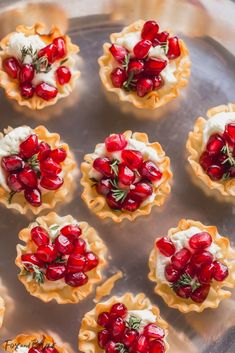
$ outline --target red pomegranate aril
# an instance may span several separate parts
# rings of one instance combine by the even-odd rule
[[[68,67],[64,66],[60,66],[56,71],[56,73],[57,79],[60,85],[62,85],[66,84],[70,81],[71,77],[71,72]]]
[[[54,244],[58,252],[59,252],[64,255],[67,255],[72,253],[74,248],[74,246],[71,238],[62,234],[59,234],[55,240]]]
[[[183,273],[188,275],[193,279],[195,277],[196,273],[196,269],[194,265],[193,266],[192,262],[189,262],[186,266],[183,271],[185,272]]]
[[[206,148],[207,152],[211,155],[214,155],[219,153],[223,147],[224,147],[225,143],[222,137],[218,134],[214,134],[212,135],[211,135],[207,143]]]
[[[66,45],[65,41],[63,37],[58,37],[53,40],[53,44],[55,45],[56,49],[55,59],[57,60],[63,58],[67,53]]]
[[[49,244],[49,235],[47,231],[42,227],[41,226],[37,226],[33,228],[32,228],[30,233],[31,235],[31,237],[34,243],[38,246]]]
[[[41,194],[40,190],[36,188],[32,189],[26,189],[24,192],[24,196],[25,198],[32,206],[37,207],[41,206],[42,203]]]
[[[149,343],[147,337],[142,334],[140,334],[137,338],[135,343],[133,347],[133,352],[138,353],[147,353],[148,351],[148,347]]]
[[[157,45],[161,45],[162,43],[166,43],[169,36],[169,33],[165,31],[157,33],[153,41],[153,46],[156,47]]]
[[[57,48],[54,43],[51,43],[38,51],[38,58],[42,57],[46,57],[49,63],[52,64],[56,59],[57,52]]]
[[[143,158],[142,153],[136,150],[126,149],[122,151],[121,156],[124,163],[125,164],[131,169],[138,169],[141,165],[143,162]]]
[[[78,225],[74,224],[69,224],[71,225],[67,225],[62,228],[61,227],[60,233],[66,236],[73,237],[75,239],[79,237],[82,233],[81,229]]]
[[[19,174],[15,173],[11,173],[13,174],[9,174],[7,178],[7,184],[11,191],[18,192],[22,191],[24,188],[23,184],[20,182],[19,178]]]
[[[113,171],[110,164],[110,160],[109,159],[104,157],[105,158],[96,158],[93,163],[93,168],[97,171],[103,175],[107,177],[111,177],[113,175]]]
[[[55,162],[51,157],[49,157],[40,162],[40,166],[41,172],[46,174],[47,175],[52,175],[54,176],[59,174],[62,170],[62,169],[59,163]]]
[[[138,198],[142,201],[146,200],[148,197],[152,195],[153,191],[153,189],[151,185],[145,182],[140,182],[136,184],[135,183],[135,188],[130,191],[130,194],[133,195]]]
[[[105,145],[108,152],[115,152],[123,150],[127,145],[127,142],[123,134],[113,134],[111,135],[105,139]]]
[[[60,280],[58,279],[64,278],[64,277],[66,273],[66,266],[62,264],[50,264],[47,268],[46,273],[45,275],[48,280],[53,281]]]
[[[175,289],[175,292],[179,297],[187,299],[188,298],[189,298],[192,292],[192,288],[191,285],[186,285],[188,286],[180,286]]]
[[[76,240],[75,238],[74,245],[74,249],[73,253],[76,254],[84,254],[86,250],[86,244],[85,240],[81,238],[77,238]]]
[[[108,328],[110,323],[110,313],[108,312],[101,312],[98,316],[97,321],[98,325],[99,325],[105,328]]]
[[[168,47],[167,56],[169,60],[178,58],[181,54],[181,51],[178,38],[177,36],[173,36],[175,37],[170,37],[168,40]]]
[[[167,61],[163,59],[157,58],[159,59],[149,59],[145,62],[145,66],[144,71],[147,75],[151,75],[155,76],[159,75],[162,70],[166,67],[167,63]]]
[[[58,163],[62,163],[66,158],[67,157],[67,153],[65,149],[63,148],[58,148],[51,150],[51,152],[49,153],[49,157],[53,159],[54,161]]]
[[[19,153],[22,158],[24,158],[28,159],[38,152],[38,138],[36,134],[33,134],[31,135],[19,145]]]
[[[34,76],[34,69],[33,65],[29,64],[25,64],[21,66],[19,73],[19,81],[22,83],[31,82],[33,80]]]
[[[96,189],[97,193],[102,195],[105,196],[110,192],[113,187],[113,186],[110,179],[102,179],[96,183]]]
[[[122,63],[123,62],[125,58],[128,53],[127,49],[126,49],[122,46],[116,44],[112,44],[109,49],[109,50],[114,58],[116,58],[114,59],[120,63]]]
[[[40,268],[44,267],[44,263],[38,258],[36,254],[27,253],[22,255],[21,256],[21,260],[24,265],[26,268],[30,267],[30,263],[31,264],[38,266]]]
[[[126,328],[124,332],[124,334],[122,340],[123,344],[128,348],[129,348],[134,345],[135,342],[138,336],[139,335],[137,331],[133,329]]]
[[[17,59],[13,57],[8,58],[4,59],[3,63],[3,67],[4,69],[11,78],[15,79],[17,78],[20,67],[20,65]]]
[[[111,191],[110,193],[108,193],[106,197],[106,201],[109,207],[112,209],[116,210],[120,210],[122,207],[122,202],[120,201],[116,201],[116,199]]]
[[[149,351],[147,352],[152,353],[165,353],[165,346],[163,341],[159,340],[152,340],[150,343],[149,347]]]
[[[81,286],[85,285],[88,281],[88,279],[87,275],[83,272],[78,272],[76,273],[67,273],[65,276],[65,280],[66,284],[67,284],[73,287]]]
[[[47,158],[48,157],[51,150],[51,149],[48,143],[47,143],[43,141],[41,143],[40,141],[38,148],[38,153],[37,158],[40,162],[41,161]]]
[[[142,29],[141,34],[142,39],[153,41],[156,36],[158,32],[159,28],[158,24],[155,21],[151,20],[150,20],[145,22]]]
[[[180,272],[176,269],[174,268],[172,264],[168,264],[165,268],[165,276],[168,282],[172,283],[178,281],[178,280],[180,277]]]
[[[165,335],[165,334],[164,330],[160,327],[154,324],[149,324],[144,327],[144,332],[143,332],[145,336],[150,337],[148,338],[163,339]]]
[[[132,72],[136,75],[139,74],[144,71],[144,62],[141,60],[133,59],[129,61],[128,68],[128,73]]]
[[[110,313],[115,314],[115,315],[120,317],[124,319],[126,317],[127,313],[127,307],[122,303],[117,303],[113,304],[110,310]]]
[[[200,157],[199,162],[202,167],[206,172],[208,168],[213,164],[213,160],[212,158],[207,151],[206,151],[202,153]]]
[[[20,92],[21,96],[25,98],[25,99],[29,99],[33,97],[35,90],[31,83],[27,82],[23,83],[21,83],[20,86]]]
[[[85,272],[91,271],[93,269],[98,265],[99,261],[98,257],[92,252],[90,251],[85,254],[84,255],[86,259],[86,263],[84,269]]]
[[[117,88],[121,88],[126,80],[127,80],[127,75],[126,71],[120,68],[116,68],[111,72],[110,76],[113,86]]]
[[[210,287],[210,285],[208,284],[202,284],[201,286],[194,291],[192,292],[191,296],[190,296],[193,301],[198,303],[202,303],[207,297],[209,293]]]
[[[110,338],[109,330],[105,329],[99,332],[98,333],[98,343],[100,348],[104,349]]]
[[[114,341],[109,341],[106,346],[105,348],[105,352],[108,353],[117,353],[116,344]]]
[[[135,174],[129,167],[124,164],[119,164],[118,169],[118,180],[121,184],[129,186],[130,185],[134,182],[135,178]]]
[[[224,170],[222,166],[216,165],[215,164],[210,166],[209,166],[207,170],[207,173],[211,179],[215,181],[220,180],[223,176]]]
[[[36,254],[38,258],[42,261],[46,263],[50,263],[54,261],[57,257],[58,253],[54,245],[55,244],[45,244],[47,245],[42,245],[38,247]]]
[[[150,49],[152,45],[151,41],[149,40],[141,40],[134,46],[133,50],[134,54],[137,59],[143,59],[147,56]]]
[[[45,346],[42,351],[42,353],[59,353],[57,349],[55,347],[49,346]]]
[[[225,130],[225,135],[230,143],[235,144],[235,125],[234,123],[230,123],[226,125]]]
[[[161,172],[155,164],[151,161],[145,161],[141,166],[139,170],[142,177],[147,179],[152,182],[160,180],[162,176],[162,174]]]
[[[171,261],[171,262],[175,269],[180,270],[181,270],[186,266],[189,261],[191,257],[191,252],[186,248],[182,248],[182,249],[178,251],[172,256]]]
[[[167,237],[163,237],[156,241],[156,245],[159,250],[163,255],[168,257],[173,256],[176,250],[175,246],[171,240]]]
[[[134,194],[129,193],[124,200],[122,204],[122,210],[130,212],[133,212],[137,210],[140,206],[141,202],[140,198],[133,195]]]
[[[192,262],[195,267],[200,268],[202,265],[209,264],[213,261],[213,256],[209,251],[203,250],[201,251],[199,251],[192,256]]]
[[[213,278],[217,281],[222,281],[226,279],[228,277],[229,273],[228,267],[224,264],[218,261],[214,261],[213,263],[214,267]]]
[[[136,88],[137,92],[137,94],[139,97],[143,97],[147,94],[153,90],[153,80],[150,78],[142,77],[144,78],[140,78],[137,82]]]
[[[199,232],[201,233],[194,234],[189,240],[189,246],[194,249],[198,250],[199,249],[204,249],[209,247],[212,243],[212,239],[211,235],[207,232]]]
[[[32,169],[28,167],[25,167],[20,171],[18,175],[19,179],[20,182],[26,187],[31,189],[36,188],[38,184],[38,180],[36,172]]]
[[[124,333],[125,328],[125,324],[124,320],[120,317],[117,317],[113,319],[110,324],[110,330],[111,334],[114,339],[119,338],[121,338]]]
[[[202,265],[197,274],[198,279],[200,283],[209,284],[211,281],[212,280],[215,269],[215,267],[213,263],[209,263],[204,265]]]
[[[153,89],[156,90],[160,89],[164,84],[164,81],[161,75],[157,75],[159,76],[154,76],[152,77],[153,85]]]
[[[74,273],[82,271],[84,272],[84,268],[86,264],[86,258],[85,256],[81,254],[74,253],[70,255],[67,262],[67,269],[68,273]]]
[[[42,98],[43,99],[48,101],[55,98],[57,96],[58,90],[57,88],[44,82],[42,82],[36,86],[35,91],[38,97]]]
[[[32,347],[34,348],[30,348],[28,351],[28,353],[42,353],[43,352],[44,353],[42,349],[38,347]]]
[[[4,156],[1,161],[1,165],[4,170],[8,172],[11,172],[19,170],[23,167],[23,160],[17,155],[10,155],[8,156]]]
[[[42,176],[41,181],[40,179],[40,184],[44,189],[51,190],[56,190],[60,188],[63,185],[64,181],[60,176]]]

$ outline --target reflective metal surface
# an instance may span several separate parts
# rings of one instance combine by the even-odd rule
[[[125,277],[116,284],[113,293],[118,294],[126,291],[143,292],[160,308],[162,316],[171,324],[169,339],[171,346],[170,353],[235,353],[235,292],[232,298],[223,302],[217,310],[207,310],[201,314],[192,313],[184,315],[173,309],[169,309],[153,291],[154,285],[147,279],[148,269],[148,257],[156,235],[163,235],[183,217],[195,219],[207,224],[217,225],[221,234],[228,236],[231,240],[235,240],[234,221],[235,208],[232,204],[205,194],[201,188],[195,185],[187,168],[185,149],[186,138],[197,116],[204,115],[209,107],[235,101],[235,57],[209,36],[193,37],[191,25],[200,27],[200,35],[210,29],[208,16],[202,7],[195,7],[191,15],[195,22],[190,21],[186,14],[187,7],[181,9],[181,16],[185,15],[187,19],[181,29],[175,21],[173,29],[179,28],[184,32],[183,36],[189,48],[192,61],[192,74],[188,88],[183,91],[181,97],[156,112],[142,112],[116,101],[115,96],[104,93],[99,80],[97,58],[102,52],[102,43],[108,39],[110,33],[119,30],[126,14],[134,20],[142,15],[141,9],[130,12],[130,8],[117,8],[117,1],[113,1],[113,6],[103,8],[105,15],[98,15],[79,18],[74,17],[68,21],[68,31],[74,42],[80,46],[80,64],[81,77],[77,89],[71,97],[60,101],[55,107],[44,110],[36,114],[24,109],[20,109],[5,99],[3,91],[0,92],[0,130],[9,125],[14,127],[24,124],[34,127],[42,123],[51,131],[59,132],[64,140],[68,143],[75,154],[78,165],[82,161],[84,154],[93,150],[95,144],[101,141],[111,132],[121,132],[129,129],[148,133],[151,141],[159,140],[171,159],[174,176],[171,194],[164,206],[158,209],[154,208],[151,214],[132,223],[125,221],[120,226],[109,221],[101,221],[91,214],[81,199],[81,187],[78,187],[71,202],[55,210],[61,215],[72,214],[75,218],[86,221],[96,228],[106,243],[111,257],[105,275],[108,276],[120,268],[124,273]],[[18,242],[17,233],[35,217],[25,217],[0,207],[0,274],[9,298],[4,325],[0,332],[0,341],[10,338],[18,333],[33,330],[54,331],[77,351],[77,336],[82,316],[94,306],[93,299],[94,293],[80,304],[59,305],[55,303],[46,304],[28,294],[17,278],[18,270],[14,263],[16,252],[15,247]],[[11,28],[12,12],[1,14],[4,20],[0,26],[1,37],[5,32],[4,22]],[[159,13],[155,17],[163,24],[171,19],[159,9]],[[39,18],[48,18],[48,8],[40,8]],[[62,12],[58,12],[59,19],[66,28],[66,18]],[[148,8],[147,2],[143,0],[145,15]],[[171,1],[172,6],[177,6],[178,1]],[[50,10],[50,14],[56,15],[54,10]],[[175,10],[171,8],[172,18]],[[79,6],[80,1],[73,2]],[[154,17],[151,12],[147,16]],[[33,17],[37,15],[38,7]]]

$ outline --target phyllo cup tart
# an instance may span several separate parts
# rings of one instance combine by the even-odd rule
[[[128,101],[138,108],[149,109],[155,109],[165,104],[180,94],[180,88],[187,85],[190,74],[190,62],[188,50],[184,41],[166,31],[159,31],[159,25],[154,21],[146,21],[140,20],[126,27],[120,33],[112,33],[110,36],[111,43],[105,43],[103,47],[103,55],[99,59],[100,70],[99,74],[103,84],[108,91],[115,92],[121,101]]]
[[[120,297],[112,297],[105,302],[97,304],[94,309],[87,313],[83,318],[78,338],[79,349],[81,352],[100,353],[104,352],[109,353],[123,352],[164,353],[168,351],[169,346],[166,339],[168,332],[168,325],[161,317],[158,307],[152,305],[148,298],[142,293],[134,296],[129,292]]]
[[[9,128],[5,129],[4,133],[0,134],[0,202],[4,204],[7,208],[15,209],[23,214],[30,210],[35,214],[46,208],[52,208],[60,201],[65,201],[71,191],[71,187],[77,170],[75,161],[73,156],[69,149],[68,145],[62,142],[59,135],[55,133],[49,133],[45,127],[39,126],[34,129],[27,126],[22,126],[13,129]]]
[[[112,134],[106,138],[104,143],[96,145],[95,150],[92,154],[88,154],[84,157],[84,161],[81,166],[82,174],[81,184],[85,188],[81,196],[91,210],[102,219],[110,217],[114,222],[120,222],[126,218],[132,221],[139,216],[149,214],[154,205],[159,206],[163,204],[167,196],[170,192],[170,180],[172,176],[170,168],[170,160],[165,154],[161,146],[158,142],[150,143],[147,134],[127,131],[122,134]]]
[[[187,149],[189,153],[188,161],[192,167],[196,177],[203,181],[209,189],[217,190],[224,196],[235,196],[235,104],[230,104],[226,105],[222,105],[212,108],[207,111],[207,119],[200,117],[195,121],[194,130],[189,133],[187,144]]]
[[[157,238],[153,249],[150,254],[149,263],[150,270],[149,279],[156,283],[155,292],[161,296],[169,307],[175,308],[184,313],[192,311],[202,312],[206,308],[217,308],[221,300],[231,297],[231,292],[223,287],[233,288],[235,285],[235,251],[231,248],[230,243],[228,238],[221,236],[215,226],[206,226],[199,222],[195,221],[182,219],[176,228],[169,229],[167,236]]]
[[[17,244],[17,253],[16,264],[20,269],[19,279],[24,285],[31,295],[39,298],[45,302],[48,302],[54,299],[60,304],[69,303],[76,303],[82,300],[90,294],[95,284],[102,280],[102,270],[106,263],[105,257],[106,251],[106,246],[98,235],[94,228],[90,227],[86,222],[79,222],[69,215],[62,217],[53,212],[38,218],[26,228],[20,231],[19,237],[26,245]]]
[[[4,317],[5,309],[5,303],[4,299],[0,296],[0,329],[2,326]]]
[[[0,84],[5,90],[6,96],[10,99],[16,100],[20,105],[24,105],[33,110],[42,108],[56,103],[58,99],[68,96],[72,90],[76,80],[80,74],[76,69],[76,54],[79,50],[79,46],[73,45],[68,35],[63,35],[57,27],[53,26],[48,34],[45,31],[45,26],[40,23],[36,23],[33,27],[28,27],[21,25],[17,26],[16,31],[9,34],[1,40],[0,45],[2,50],[0,53]]]

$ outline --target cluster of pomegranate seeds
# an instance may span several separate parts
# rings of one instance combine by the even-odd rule
[[[141,40],[134,46],[132,55],[125,47],[113,43],[109,49],[119,66],[117,67],[111,72],[110,77],[114,87],[121,88],[128,90],[136,91],[138,96],[142,97],[154,90],[160,89],[165,84],[161,75],[160,76],[162,70],[166,67],[168,62],[162,58],[150,57],[149,52],[151,48],[159,46],[164,50],[165,54],[169,60],[173,60],[177,58],[181,55],[180,47],[178,37],[169,37],[169,32],[159,32],[159,25],[154,21],[146,21],[141,32]]]
[[[33,343],[33,347],[28,350],[28,353],[59,353],[57,349],[56,349],[54,345],[52,345],[46,344],[44,347],[43,344],[39,343],[38,342],[38,347],[35,343],[35,340]]]
[[[51,147],[45,141],[39,142],[36,134],[32,134],[20,144],[18,153],[11,154],[2,158],[1,165],[6,174],[7,185],[11,191],[9,197],[9,201],[10,203],[15,193],[24,192],[25,199],[34,207],[39,207],[42,203],[42,195],[39,186],[48,190],[58,190],[63,184],[63,178],[59,175],[62,170],[61,163],[66,159],[67,155],[66,151],[62,148],[58,148],[51,150]]]
[[[98,332],[98,343],[100,348],[105,350],[106,353],[128,352],[143,353],[165,353],[165,345],[163,341],[165,334],[164,330],[160,327],[153,323],[148,324],[142,328],[140,319],[131,314],[127,321],[128,309],[123,303],[115,303],[111,308],[109,312],[101,312],[98,317],[97,320],[98,325],[102,326],[104,329]]]
[[[192,236],[189,240],[189,249],[185,247],[177,251],[173,242],[167,237],[163,237],[156,241],[156,245],[161,254],[169,258],[169,264],[166,265],[165,270],[165,277],[177,295],[185,299],[190,298],[195,302],[200,303],[204,301],[208,296],[212,280],[215,280],[220,282],[225,280],[228,275],[228,267],[220,261],[215,260],[213,255],[208,249],[212,243],[212,238],[210,234],[206,232],[201,232]]]
[[[216,133],[210,136],[206,146],[206,150],[201,154],[199,162],[203,169],[210,178],[215,181],[221,181],[229,179],[235,177],[235,123],[230,123],[226,125],[223,134]]]
[[[40,226],[34,227],[31,231],[31,239],[37,247],[36,253],[26,253],[21,256],[21,260],[24,266],[27,275],[29,274],[33,274],[33,278],[39,283],[44,283],[45,278],[50,281],[56,281],[63,278],[66,284],[73,287],[81,286],[87,283],[88,279],[86,272],[90,271],[98,265],[99,261],[97,257],[93,252],[88,250],[86,241],[81,237],[82,231],[80,227],[72,223],[61,228],[56,225],[50,227],[48,231]],[[52,241],[50,235],[51,231],[56,232],[56,238]]]
[[[19,82],[19,87],[21,96],[27,99],[32,98],[35,94],[39,97],[47,101],[56,97],[58,92],[57,88],[43,81],[34,86],[32,82],[37,73],[48,73],[52,68],[53,63],[57,61],[62,60],[55,72],[55,77],[60,86],[66,84],[71,80],[71,73],[68,67],[63,65],[66,59],[64,59],[67,54],[66,43],[62,37],[58,37],[54,39],[52,43],[39,50],[38,52],[33,51],[32,46],[22,48],[22,56],[21,60],[18,60],[14,57],[8,57],[3,60],[3,68],[12,79],[17,79]],[[24,60],[26,56],[32,59],[32,64],[25,64]]]
[[[119,210],[132,212],[136,211],[147,198],[152,195],[153,191],[152,183],[160,180],[162,176],[161,172],[158,168],[155,163],[149,160],[144,161],[142,153],[137,150],[131,149],[124,149],[127,145],[127,141],[122,134],[114,134],[106,138],[105,143],[106,149],[109,154],[115,152],[120,152],[122,161],[121,162],[111,157],[100,157],[95,159],[93,163],[93,168],[103,176],[100,180],[94,179],[96,190],[97,192],[105,197],[109,207],[114,210]]]

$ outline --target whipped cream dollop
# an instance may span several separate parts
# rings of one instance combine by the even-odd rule
[[[151,47],[148,53],[149,57],[163,59],[167,61],[167,66],[161,71],[161,75],[166,83],[171,84],[173,84],[177,82],[177,80],[174,74],[176,70],[176,66],[174,61],[169,61],[169,60],[165,54],[164,50],[161,46],[157,46],[155,47]],[[127,33],[116,39],[116,44],[120,45],[124,47],[129,50],[130,53],[133,54],[133,49],[136,44],[142,39],[141,37],[141,33],[142,32],[139,31],[135,32]]]
[[[140,330],[144,328],[144,326],[145,326],[150,323],[154,323],[157,322],[157,317],[153,314],[151,310],[147,309],[142,309],[144,310],[129,310],[127,314],[126,320],[128,321],[131,316],[134,316],[138,318],[139,319],[141,319]]]
[[[193,235],[194,235],[203,231],[200,228],[192,226],[186,230],[181,231],[174,234],[171,238],[171,240],[175,246],[176,250],[177,251],[178,251],[184,247],[188,248],[190,251],[189,240]],[[168,282],[165,277],[165,266],[169,264],[171,261],[171,257],[167,257],[160,253],[161,252],[157,249],[156,271],[156,277],[163,283],[168,283]],[[216,259],[220,259],[224,257],[223,256],[220,247],[213,242],[212,243],[206,250],[210,252]],[[218,238],[221,235],[217,235]]]
[[[14,349],[13,353],[28,353],[28,352],[30,348],[29,347],[25,347],[25,346],[20,345],[18,346],[17,346],[15,350]]]
[[[204,147],[207,143],[210,136],[215,133],[223,133],[227,124],[230,123],[235,123],[235,112],[220,112],[207,120],[203,129],[203,145]]]

